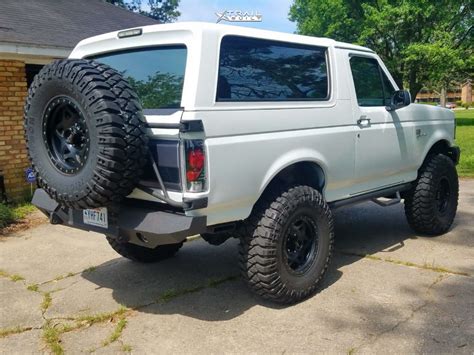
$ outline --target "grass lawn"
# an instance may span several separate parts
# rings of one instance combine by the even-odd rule
[[[457,124],[456,139],[456,143],[461,149],[461,157],[460,162],[457,168],[458,174],[462,177],[474,177],[474,109],[468,110],[455,110]]]

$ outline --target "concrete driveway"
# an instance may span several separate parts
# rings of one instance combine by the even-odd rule
[[[319,293],[306,301],[291,307],[279,307],[262,301],[252,295],[238,277],[236,241],[232,240],[218,247],[209,246],[199,239],[187,243],[175,258],[153,265],[135,264],[115,254],[102,235],[46,224],[0,240],[0,351],[6,353],[60,352],[73,353],[87,352],[108,353],[130,352],[137,353],[281,353],[288,352],[314,353],[318,352],[351,353],[403,353],[424,352],[473,354],[474,350],[474,180],[462,180],[461,185],[460,205],[454,227],[448,234],[435,238],[418,237],[407,226],[401,205],[384,208],[368,203],[336,211],[336,254],[329,274]]]

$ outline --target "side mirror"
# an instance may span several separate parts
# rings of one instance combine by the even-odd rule
[[[386,110],[389,111],[393,111],[406,106],[410,105],[411,101],[411,96],[409,92],[405,90],[398,90],[393,93],[393,94],[391,98],[390,105],[386,106]]]

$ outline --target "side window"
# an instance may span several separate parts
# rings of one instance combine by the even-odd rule
[[[353,56],[350,60],[351,69],[353,77],[357,98],[359,106],[382,106],[389,105],[392,95],[395,90],[392,84],[386,75],[380,67],[376,59],[364,57]]]
[[[350,60],[351,69],[355,87],[356,94],[359,106],[385,106],[385,98],[383,86],[381,79],[379,67],[377,60],[370,58],[353,56]]]
[[[216,101],[279,101],[302,100],[327,100],[329,95],[328,72],[326,54],[327,48],[294,44],[235,36],[225,36],[222,40],[220,52],[219,67],[219,74],[217,86]]]

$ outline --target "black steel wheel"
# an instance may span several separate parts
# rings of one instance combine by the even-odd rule
[[[332,254],[334,240],[333,221],[331,212],[322,195],[316,190],[308,186],[295,186],[287,189],[273,190],[264,195],[255,207],[253,212],[240,231],[241,236],[240,247],[240,258],[241,270],[244,278],[253,291],[264,298],[280,303],[289,304],[303,300],[315,292],[320,282],[327,271]]]
[[[89,128],[84,114],[77,103],[68,97],[59,96],[55,98],[47,105],[43,118],[43,137],[48,155],[52,163],[57,169],[66,174],[75,174],[83,168],[87,160],[88,156],[90,143]]]
[[[447,232],[453,223],[457,210],[459,190],[459,186],[458,177],[454,163],[449,157],[441,154],[428,156],[420,169],[417,180],[416,180],[412,189],[405,194],[405,212],[409,225],[417,232],[422,234],[434,236],[443,234]]]
[[[436,196],[437,208],[439,213],[442,214],[446,213],[450,204],[450,199],[451,193],[452,187],[451,189],[450,183],[447,177],[442,177],[439,182],[439,187],[437,191]]]
[[[290,273],[294,273],[296,275],[302,275],[309,269],[316,258],[318,250],[318,230],[317,226],[309,213],[305,213],[304,208],[302,210],[295,212],[284,232],[283,249],[283,259]]]

